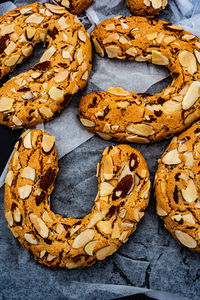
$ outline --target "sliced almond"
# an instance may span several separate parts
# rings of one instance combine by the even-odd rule
[[[103,215],[102,212],[96,212],[98,213],[94,213],[91,219],[90,220],[90,221],[87,227],[90,228],[94,226],[97,222],[103,219]]]
[[[121,209],[119,215],[119,217],[123,219],[124,218],[125,218],[127,210],[126,212],[126,209]]]
[[[99,135],[99,136],[105,140],[110,140],[112,137],[108,134],[98,131],[95,132]]]
[[[21,126],[22,125],[22,121],[17,117],[14,115],[12,119],[12,122],[17,126]]]
[[[118,223],[117,220],[114,224],[111,237],[113,239],[119,239],[120,235],[120,228]]]
[[[107,90],[108,92],[114,95],[121,96],[126,96],[130,95],[130,92],[127,91],[122,88],[118,87],[109,87]]]
[[[87,255],[92,256],[93,256],[94,250],[95,247],[98,242],[99,241],[92,241],[88,243],[87,243],[85,247],[84,248],[85,251]]]
[[[38,242],[35,238],[34,235],[29,233],[25,233],[24,236],[25,240],[31,244],[36,245],[38,244]]]
[[[147,137],[153,135],[155,132],[153,128],[152,127],[152,126],[144,124],[130,124],[132,125],[128,125],[126,128],[128,132],[136,134],[142,136]]]
[[[7,173],[5,180],[5,183],[9,185],[11,187],[12,186],[13,176],[13,171],[11,170],[10,169]]]
[[[54,46],[53,45],[45,51],[40,60],[40,63],[42,63],[42,62],[50,60],[51,57],[55,54],[56,50]]]
[[[26,149],[31,149],[32,148],[31,137],[31,132],[28,132],[23,139],[23,144]]]
[[[35,179],[35,169],[34,169],[29,166],[28,166],[24,168],[21,174],[22,177],[28,179],[32,180],[33,182]]]
[[[21,220],[21,215],[20,211],[18,207],[16,207],[13,213],[14,217],[14,219],[18,224]]]
[[[186,50],[184,50],[180,53],[179,53],[178,57],[181,64],[185,69],[186,67],[186,69],[192,76],[197,70],[197,62],[195,56],[190,52]]]
[[[197,60],[200,65],[200,52],[195,49],[194,52]]]
[[[110,221],[100,221],[97,223],[97,227],[99,231],[104,233],[105,234],[111,234],[112,230],[112,225]]]
[[[133,136],[127,136],[126,139],[128,142],[139,143],[149,143],[150,142],[149,139],[143,137],[139,137],[135,135]]]
[[[47,261],[49,262],[56,258],[56,256],[49,254],[47,256]]]
[[[36,29],[33,27],[27,27],[26,30],[26,36],[28,40],[32,40],[36,32]]]
[[[25,185],[21,187],[18,188],[19,195],[22,200],[27,199],[30,195],[32,191],[32,185],[27,185],[29,184]]]
[[[88,119],[82,118],[81,117],[80,122],[86,127],[90,127],[88,128],[93,127],[95,126],[95,123],[92,121]]]
[[[119,40],[119,34],[117,33],[113,33],[109,34],[105,39],[104,37],[103,44],[109,43],[113,43],[111,42]]]
[[[64,7],[56,5],[54,5],[49,3],[45,3],[45,5],[52,13],[59,14],[63,14],[67,11],[64,9]]]
[[[108,154],[105,158],[103,168],[103,175],[106,180],[108,180],[112,179],[113,175],[113,162],[112,157]]]
[[[170,100],[168,101],[166,101],[162,106],[163,109],[165,113],[173,113],[177,111],[180,111],[182,106],[181,103]]]
[[[152,62],[153,64],[162,65],[168,65],[169,63],[169,59],[165,56],[161,54],[162,53],[156,50],[152,50]]]
[[[184,97],[182,104],[183,109],[186,110],[193,106],[199,98],[200,96],[200,83],[199,81],[195,81],[194,83],[193,81],[189,87],[189,88]]]
[[[181,163],[177,149],[174,149],[170,151],[166,154],[165,155],[162,159],[162,162],[167,165],[172,165]]]
[[[112,255],[116,250],[116,249],[113,245],[109,245],[109,246],[104,247],[100,249],[96,252],[96,257],[98,260],[102,260],[106,258],[108,256]]]
[[[5,61],[5,65],[11,67],[17,64],[18,60],[19,60],[20,56],[19,54],[14,54],[16,55],[13,55],[10,57]]]
[[[41,237],[46,238],[47,238],[49,234],[49,230],[45,223],[40,218],[35,215],[36,214],[31,213],[29,216],[31,221],[33,224],[38,233],[39,233]]]
[[[49,107],[44,106],[39,108],[39,112],[45,117],[47,118],[51,118],[53,116],[53,112],[52,111]]]
[[[41,72],[33,72],[31,75],[31,76],[33,79],[37,79],[43,74]]]
[[[59,88],[55,87],[51,87],[51,88],[48,93],[51,98],[52,99],[56,101],[61,100],[63,99],[64,95],[64,91]]]
[[[46,209],[42,215],[42,218],[44,222],[51,223],[53,222],[53,220],[50,216],[48,212],[47,213]]]
[[[3,24],[1,27],[1,35],[4,36],[13,32],[14,32],[15,28],[14,22],[13,24],[5,25]]]
[[[158,9],[161,8],[162,4],[162,0],[151,0],[152,5],[154,9]]]
[[[40,15],[35,14],[31,14],[25,21],[25,23],[33,23],[39,25],[37,24],[41,24],[44,19],[45,18]]]
[[[42,140],[42,148],[45,153],[49,153],[52,149],[55,143],[55,138],[54,136],[46,135],[44,133]]]
[[[94,38],[93,41],[95,48],[96,52],[102,57],[104,57],[104,51],[100,45],[96,38]]]
[[[85,33],[81,30],[79,28],[78,33],[78,37],[81,41],[85,43],[86,41],[86,37]]]
[[[195,201],[198,197],[197,189],[195,184],[193,180],[191,178],[189,181],[186,189],[181,189],[181,192],[183,197],[186,202],[191,203]]]
[[[105,49],[106,52],[109,58],[114,58],[120,56],[121,52],[121,49],[116,45],[108,45],[110,46],[106,46]]]
[[[100,196],[107,196],[111,194],[112,194],[113,190],[114,190],[114,186],[109,183],[105,182],[102,182],[100,185]]]
[[[13,217],[11,211],[9,211],[5,213],[5,217],[10,227],[11,226],[12,227],[14,223],[13,221]]]
[[[158,215],[162,217],[166,216],[169,214],[159,206],[157,206],[156,209]]]
[[[84,246],[94,238],[94,230],[90,229],[85,229],[87,230],[82,231],[75,239],[72,245],[72,247],[77,249],[80,248],[84,247]]]
[[[177,238],[180,242],[183,245],[189,248],[193,249],[197,247],[197,243],[195,239],[188,234],[179,230],[175,230],[175,234]]]
[[[193,167],[193,164],[194,160],[192,152],[186,152],[184,153],[185,159],[185,165],[191,167]]]
[[[6,49],[3,51],[7,54],[5,55],[10,55],[16,48],[16,42],[15,44],[12,40],[8,45]]]
[[[56,231],[58,234],[62,234],[63,233],[65,229],[63,225],[59,223],[59,225],[58,223],[56,227]]]

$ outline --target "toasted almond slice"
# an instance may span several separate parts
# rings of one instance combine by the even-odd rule
[[[77,249],[83,247],[94,238],[94,230],[90,229],[85,229],[87,230],[82,231],[75,239],[72,245],[72,247]]]
[[[53,116],[53,112],[52,111],[49,107],[44,106],[39,108],[39,112],[45,117],[47,118],[51,118]]]
[[[141,136],[147,137],[153,135],[155,132],[153,128],[152,127],[152,126],[144,124],[131,124],[126,127],[127,131],[135,134]]]
[[[92,242],[87,243],[85,247],[84,248],[84,249],[87,255],[88,254],[89,256],[93,256],[94,250],[95,247],[98,242],[99,241],[90,241]]]
[[[25,23],[33,23],[39,25],[37,24],[41,24],[44,19],[45,18],[40,15],[35,14],[31,14],[25,21]]]
[[[28,179],[32,180],[33,182],[35,179],[35,169],[34,169],[29,166],[28,166],[24,168],[21,174],[22,177]]]
[[[112,179],[113,175],[113,161],[111,155],[108,154],[105,158],[103,168],[103,175],[106,180],[108,180]]]
[[[93,42],[95,47],[96,52],[102,57],[104,57],[104,51],[102,47],[100,45],[96,38],[93,38]]]
[[[114,190],[114,186],[107,182],[102,182],[100,185],[100,196],[107,196],[111,194],[112,194],[113,190]]]
[[[35,238],[33,234],[27,233],[26,234],[25,232],[24,237],[28,243],[29,242],[30,244],[37,245],[38,243],[38,242]]]
[[[7,173],[5,180],[5,183],[9,185],[11,187],[12,186],[13,176],[13,171],[11,170],[10,169]]]
[[[200,81],[195,81],[194,83],[193,81],[189,87],[189,88],[184,97],[182,104],[183,109],[186,110],[193,106],[200,97]]]
[[[43,135],[42,142],[42,146],[43,150],[45,153],[49,153],[52,149],[55,143],[55,137],[53,136],[47,135]]]
[[[112,225],[110,221],[100,221],[97,223],[97,227],[99,231],[105,233],[103,234],[108,234],[110,235],[112,231]]]
[[[168,65],[169,63],[169,59],[165,56],[161,54],[162,53],[156,50],[152,50],[152,62],[153,64],[162,65]]]
[[[26,149],[31,149],[32,148],[31,137],[31,132],[28,132],[23,139],[23,144]]]
[[[11,56],[5,61],[5,65],[11,67],[17,64],[18,61],[20,57],[20,54],[16,54]]]
[[[109,245],[109,246],[104,247],[100,249],[96,252],[96,257],[98,260],[102,260],[106,258],[108,256],[112,255],[116,250],[116,249],[113,245]]]
[[[6,111],[11,109],[13,105],[14,100],[10,98],[6,97],[5,98],[4,96],[0,98],[0,112]]]
[[[53,86],[53,88],[52,86],[48,93],[51,98],[52,99],[56,101],[63,99],[64,95],[64,91],[61,89]]]
[[[49,234],[49,230],[45,223],[37,216],[35,214],[31,213],[29,216],[31,221],[33,224],[38,233],[42,236],[40,237],[47,238]]]
[[[32,185],[27,185],[29,184],[22,186],[18,188],[19,195],[22,200],[23,200],[27,199],[30,195],[32,191]]]
[[[195,184],[193,180],[191,178],[189,181],[186,189],[181,189],[181,192],[183,197],[186,202],[191,203],[195,201],[198,197],[197,189]]]
[[[53,45],[45,51],[40,60],[40,63],[42,63],[42,62],[50,60],[51,57],[55,54],[56,50],[54,46]]]
[[[94,127],[95,125],[96,124],[92,121],[84,118],[81,118],[80,121],[84,126],[89,127]]]
[[[195,239],[188,234],[182,231],[178,230],[177,231],[176,229],[175,234],[177,238],[180,242],[180,243],[189,248],[193,249],[197,247],[197,243]]]
[[[11,226],[12,227],[14,223],[13,221],[13,217],[11,211],[9,211],[5,213],[5,217],[10,227]]]
[[[130,92],[127,91],[122,88],[118,87],[109,87],[107,90],[108,92],[114,95],[121,96],[126,96],[130,95]]]
[[[151,0],[152,5],[154,9],[158,9],[161,8],[162,4],[162,0]]]
[[[178,57],[180,62],[183,67],[187,69],[187,70],[192,76],[197,70],[197,62],[195,56],[190,52],[186,50],[184,50],[180,53],[179,53]]]
[[[181,163],[177,149],[174,149],[170,151],[162,158],[162,162],[167,165],[170,165],[177,164]]]
[[[162,217],[167,216],[168,213],[159,206],[157,206],[156,209],[158,215]]]

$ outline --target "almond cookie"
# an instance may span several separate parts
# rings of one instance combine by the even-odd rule
[[[170,23],[158,20],[131,16],[133,17],[118,17],[106,20],[96,27],[91,35],[97,52],[102,57],[107,56],[111,58],[134,60],[138,62],[152,62],[153,64],[166,66],[170,70],[173,80],[171,84],[160,93],[154,95],[138,94],[124,90],[120,88],[109,88],[107,92],[102,91],[86,95],[81,100],[79,108],[79,118],[83,125],[90,131],[99,135],[106,140],[113,139],[119,141],[145,143],[157,141],[167,138],[183,130],[200,117],[200,112],[199,102],[200,98],[200,43],[198,38],[179,27]]]
[[[50,120],[64,108],[69,102],[74,94],[86,86],[91,68],[91,44],[87,33],[84,27],[79,21],[77,17],[71,14],[63,7],[47,3],[43,5],[36,3],[28,5],[23,6],[7,13],[0,18],[0,78],[14,70],[17,65],[21,63],[30,56],[35,45],[40,42],[48,43],[48,47],[37,64],[27,72],[22,73],[5,83],[0,89],[0,124],[6,125],[12,128],[26,127],[33,126],[46,120]]]
[[[90,266],[98,260],[102,260],[116,251],[121,245],[127,241],[130,234],[134,232],[139,221],[143,216],[148,202],[151,184],[149,178],[149,171],[143,156],[136,150],[127,145],[110,146],[104,150],[102,161],[97,165],[98,191],[94,205],[90,214],[82,218],[65,218],[51,211],[49,197],[54,188],[56,176],[58,171],[58,164],[54,137],[49,135],[42,130],[27,130],[15,146],[15,150],[9,165],[5,183],[5,216],[12,232],[25,249],[29,250],[39,262],[48,266],[59,267],[64,267],[69,269]]]
[[[136,15],[147,16],[154,16],[154,15],[159,13],[161,10],[165,8],[168,2],[168,0],[126,0],[127,5],[132,13]]]
[[[200,201],[199,197],[200,193],[199,185],[200,177],[199,173],[200,155],[200,120],[188,129],[177,137],[174,137],[172,141],[164,153],[159,161],[158,169],[156,174],[155,183],[155,193],[157,204],[157,214],[164,220],[165,226],[170,232],[174,238],[178,240],[183,245],[192,250],[200,252],[200,227],[199,223],[200,217]]]
[[[61,5],[65,7],[71,13],[77,15],[81,14],[84,11],[92,4],[92,0],[56,0],[54,1]]]

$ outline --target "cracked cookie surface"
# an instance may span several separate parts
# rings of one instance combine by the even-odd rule
[[[104,150],[102,160],[97,166],[98,186],[98,192],[91,213],[82,218],[65,218],[51,211],[49,197],[54,187],[58,168],[58,164],[54,137],[49,135],[42,130],[27,130],[22,136],[15,146],[15,150],[9,165],[5,183],[5,216],[14,235],[25,248],[33,253],[36,260],[48,266],[58,267],[75,268],[90,266],[98,260],[102,260],[116,251],[122,244],[126,242],[130,234],[134,232],[139,221],[143,216],[149,199],[150,189],[149,171],[143,156],[136,150],[127,145],[110,146]]]
[[[127,5],[132,13],[136,15],[145,16],[153,16],[157,14],[163,9],[165,8],[168,2],[168,0],[126,0]]]
[[[85,29],[76,16],[71,14],[63,7],[47,3],[43,5],[37,3],[23,6],[7,13],[0,18],[0,78],[13,71],[17,65],[21,63],[30,56],[35,45],[40,42],[48,43],[48,47],[37,64],[28,71],[20,74],[7,82],[0,88],[0,124],[6,125],[12,128],[29,127],[51,119],[62,110],[69,102],[74,94],[85,87],[88,80],[91,67],[91,42]]]
[[[200,152],[200,120],[180,135],[178,137],[174,137],[164,153],[160,159],[155,179],[155,193],[157,204],[157,213],[164,221],[166,227],[175,239],[176,239],[183,245],[192,250],[200,252],[200,226],[199,222],[200,218],[200,201],[199,197],[200,193],[199,186],[200,175],[199,174]]]
[[[106,20],[97,26],[94,30],[91,35],[97,52],[100,56],[140,62],[150,62],[156,65],[162,65],[168,68],[173,79],[172,83],[160,93],[155,95],[141,94],[125,91],[120,88],[109,88],[107,92],[101,91],[86,95],[81,99],[79,107],[79,118],[83,125],[90,131],[97,134],[106,140],[113,139],[119,141],[146,143],[157,141],[167,138],[183,130],[196,120],[199,119],[200,113],[200,43],[197,37],[187,32],[182,28],[167,22],[159,20],[133,16],[131,17],[117,17]]]
[[[93,1],[91,0],[55,0],[58,4],[63,6],[71,13],[77,15],[81,14],[84,11],[91,5]]]

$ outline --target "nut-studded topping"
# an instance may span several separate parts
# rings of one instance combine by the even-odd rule
[[[181,192],[184,200],[189,203],[193,202],[198,198],[197,189],[195,184],[193,180],[191,178],[189,181],[186,189],[182,189]]]
[[[19,195],[22,200],[23,198],[23,200],[28,198],[30,195],[32,191],[32,185],[26,184],[28,185],[23,186],[18,188]]]
[[[156,50],[152,50],[152,62],[153,64],[162,65],[167,65],[169,64],[169,60],[166,56],[162,55],[162,53]]]
[[[31,137],[31,132],[28,132],[25,136],[23,140],[23,144],[26,149],[31,149],[32,148]]]
[[[86,41],[86,37],[85,33],[81,30],[78,30],[78,37],[81,41],[85,43]]]
[[[162,217],[163,217],[167,215],[167,212],[160,207],[158,205],[156,209],[158,215]]]
[[[170,165],[177,164],[181,163],[177,149],[175,149],[170,151],[162,158],[162,162],[165,164]]]
[[[75,239],[72,246],[74,248],[78,248],[76,249],[83,247],[94,238],[94,230],[90,229],[86,229],[86,230],[80,233]]]
[[[92,121],[87,119],[81,118],[80,120],[83,125],[87,127],[94,127],[95,125],[96,124]]]
[[[182,66],[192,75],[197,71],[197,62],[195,56],[190,52],[186,50],[185,50],[181,52],[178,57],[179,57],[179,60]]]
[[[147,137],[153,135],[155,132],[151,126],[144,124],[132,124],[128,126],[126,127],[128,128],[126,128],[128,132],[136,134],[142,136]]]
[[[5,183],[9,185],[11,187],[13,179],[13,171],[11,170],[9,170],[7,174],[5,179]]]
[[[52,149],[55,143],[55,137],[53,136],[47,135],[43,135],[42,142],[42,148],[45,153],[49,153]]]
[[[10,98],[6,97],[5,98],[4,96],[0,98],[0,112],[3,112],[11,109],[13,105],[14,100]]]
[[[58,169],[58,162],[56,154],[55,139],[42,130],[35,129],[25,131],[15,147],[15,151],[8,167],[8,174],[6,178],[5,193],[5,214],[8,222],[14,233],[18,237],[20,242],[32,251],[34,256],[38,261],[50,266],[57,266],[71,268],[85,267],[103,259],[118,249],[120,245],[126,241],[131,233],[135,230],[136,224],[144,214],[148,201],[145,197],[141,198],[141,193],[145,194],[149,184],[147,167],[141,154],[127,145],[109,146],[104,150],[102,160],[99,164],[98,183],[99,190],[91,213],[82,218],[63,217],[54,213],[50,210],[50,194],[54,188],[56,176]],[[139,180],[133,192],[134,180],[137,176]],[[24,141],[28,136],[29,148]],[[191,221],[191,217],[187,215],[187,220]],[[14,199],[11,195],[17,195]],[[145,176],[139,177],[141,173]]]
[[[55,5],[49,3],[45,3],[45,6],[53,13],[57,14],[61,15],[59,14],[64,14],[65,12],[65,11],[64,7]]]
[[[49,90],[49,94],[50,98],[56,101],[61,100],[59,99],[63,99],[64,95],[64,91],[59,88],[55,87],[53,87]]]
[[[24,168],[21,175],[23,178],[29,179],[33,181],[35,180],[35,169],[32,168],[28,166]]]
[[[35,238],[33,234],[29,233],[25,233],[24,236],[25,240],[29,243],[33,245],[37,245],[38,243],[38,242]]]
[[[5,213],[5,217],[10,227],[11,226],[12,228],[13,224],[13,218],[12,213],[13,212],[9,211]]]
[[[116,248],[114,246],[110,245],[111,246],[107,246],[98,250],[96,253],[96,257],[98,260],[102,260],[106,258],[108,256],[112,255],[116,250]]]
[[[183,245],[187,247],[192,249],[196,248],[197,244],[196,240],[188,234],[185,232],[178,230],[176,230],[175,233],[176,237],[180,242]]]
[[[55,54],[56,50],[54,46],[52,45],[51,47],[46,50],[40,60],[40,63],[50,60],[51,57]]]
[[[31,213],[29,217],[30,217],[30,220],[33,224],[38,233],[39,233],[41,237],[46,238],[47,238],[49,234],[49,230],[45,223],[38,217],[35,214]]]
[[[26,36],[29,41],[33,39],[36,32],[36,29],[33,27],[27,27],[25,33],[26,31]]]
[[[198,81],[194,81],[196,82],[192,82],[185,96],[184,97],[182,104],[183,109],[186,110],[193,106],[196,101],[200,98],[200,82]]]
[[[93,256],[94,250],[97,243],[97,241],[92,241],[88,243],[87,243],[85,247],[84,248],[85,251],[87,255],[92,256]]]
[[[104,162],[103,171],[103,175],[106,180],[108,180],[112,179],[113,175],[113,161],[111,155],[108,154],[105,158]]]
[[[25,21],[26,23],[30,23],[37,24],[37,25],[41,23],[42,23],[42,22],[44,19],[44,17],[34,14],[31,14]]]

